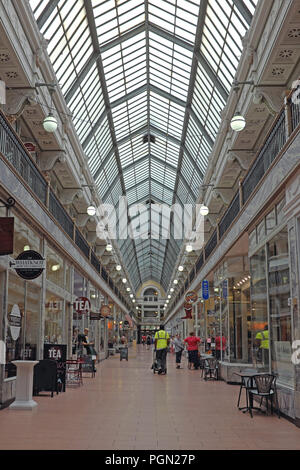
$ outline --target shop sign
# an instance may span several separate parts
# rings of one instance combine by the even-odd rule
[[[31,142],[25,142],[24,145],[28,151],[29,152],[35,152],[36,150],[36,146]]]
[[[102,316],[106,317],[110,315],[111,314],[111,310],[109,305],[102,305],[101,308],[100,312]]]
[[[74,312],[81,316],[89,314],[91,308],[91,304],[89,299],[85,297],[80,297],[76,298],[73,304]]]
[[[12,339],[15,341],[19,338],[21,327],[22,319],[19,307],[17,304],[14,304],[11,311],[8,315],[8,322]]]
[[[195,302],[198,300],[198,296],[196,292],[194,291],[190,291],[186,293],[185,298],[186,302],[194,303]]]
[[[66,375],[66,369],[67,349],[67,345],[59,344],[44,344],[44,359],[49,359],[57,361],[57,379],[59,384],[61,384],[62,390],[65,391]]]
[[[207,300],[208,298],[209,300],[209,281],[207,280],[203,280],[202,283],[202,295],[203,299]]]
[[[32,250],[28,250],[23,252],[14,260],[10,262],[10,267],[16,270],[16,273],[21,277],[26,280],[31,280],[36,278],[40,276],[45,268],[45,259],[37,252]]]
[[[0,256],[5,255],[12,254],[14,250],[13,248],[14,242],[14,217],[1,217],[0,220]]]
[[[51,301],[47,303],[46,303],[45,307],[49,309],[50,310],[62,310],[63,306],[63,302],[61,301]]]
[[[101,315],[100,312],[92,312],[91,310],[90,315],[90,320],[99,320],[101,319]]]
[[[222,284],[223,298],[226,299],[227,299],[228,293],[228,281],[226,280],[224,280]]]

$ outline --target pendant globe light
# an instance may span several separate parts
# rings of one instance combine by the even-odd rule
[[[238,132],[242,131],[245,127],[246,125],[246,121],[244,117],[242,116],[240,112],[236,112],[236,113],[231,120],[231,123],[230,123],[232,130]]]
[[[202,205],[200,209],[200,214],[203,216],[205,216],[209,214],[209,209],[206,205]]]
[[[56,131],[58,126],[56,118],[55,118],[51,112],[50,112],[43,122],[43,127],[47,132],[52,133]]]

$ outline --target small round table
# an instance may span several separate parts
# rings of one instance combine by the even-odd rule
[[[12,409],[31,410],[37,406],[37,403],[32,399],[33,387],[33,369],[34,365],[38,363],[38,361],[27,361],[17,360],[11,362],[17,367],[16,388],[16,396],[15,401],[8,408]]]

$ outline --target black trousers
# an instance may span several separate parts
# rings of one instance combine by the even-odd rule
[[[180,364],[181,363],[181,359],[183,350],[179,350],[181,351],[176,352],[176,364]]]
[[[167,349],[165,348],[166,349],[161,349],[156,351],[156,358],[159,370],[160,369],[165,370],[166,368],[166,363]]]
[[[199,363],[198,350],[193,350],[195,351],[188,351],[189,362],[194,364],[194,368],[198,368],[199,367]]]

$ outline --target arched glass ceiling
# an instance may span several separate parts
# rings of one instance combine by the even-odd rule
[[[163,204],[194,204],[207,167],[210,153],[221,121],[220,113],[225,105],[242,52],[242,39],[249,27],[258,0],[29,0],[41,32],[49,42],[48,52],[64,96],[74,118],[74,124],[103,202],[114,204],[117,209],[120,196],[127,195],[129,207],[137,203],[153,202]],[[161,239],[162,227],[161,216],[156,222],[150,219],[139,227],[142,236],[137,240],[119,240],[120,249],[135,288],[148,279],[153,279],[167,288],[182,241],[171,236],[169,240]],[[156,142],[142,141],[145,135],[154,137]],[[152,226],[152,238],[145,238],[150,231]]]

